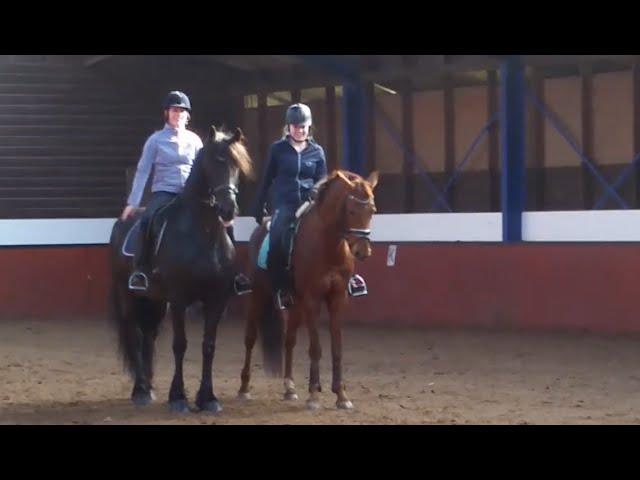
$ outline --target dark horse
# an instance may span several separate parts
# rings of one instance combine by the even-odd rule
[[[330,318],[331,345],[333,369],[332,390],[337,396],[337,407],[347,409],[354,407],[345,392],[342,376],[342,336],[340,315],[348,300],[347,284],[354,271],[355,259],[362,260],[372,255],[369,237],[371,219],[376,210],[373,191],[378,181],[377,171],[366,180],[353,173],[339,170],[333,172],[320,186],[316,201],[309,211],[301,217],[293,248],[291,262],[294,284],[294,305],[289,309],[286,324],[284,384],[286,400],[296,400],[297,396],[292,376],[292,354],[299,325],[304,321],[308,329],[310,345],[309,409],[320,408],[319,393],[321,389],[319,371],[321,349],[316,322],[322,303],[326,303]],[[282,371],[282,355],[283,321],[276,313],[273,301],[272,286],[266,271],[255,267],[258,251],[267,231],[264,224],[254,230],[249,243],[249,260],[252,267],[253,292],[249,308],[245,337],[246,357],[241,376],[242,383],[238,394],[241,399],[249,399],[251,355],[259,327],[261,331],[265,368],[269,375],[280,376]]]
[[[128,289],[128,279],[132,269],[131,258],[123,255],[123,241],[136,219],[118,220],[114,225],[110,239],[112,275],[110,298],[110,313],[118,329],[120,350],[125,364],[134,379],[132,401],[137,405],[145,405],[153,401],[153,366],[154,344],[160,323],[166,312],[168,302],[173,324],[173,349],[175,361],[175,371],[169,394],[170,410],[178,412],[189,411],[183,380],[183,360],[187,345],[185,330],[185,308],[196,302],[202,302],[204,315],[204,336],[202,346],[202,377],[195,403],[199,409],[217,413],[221,408],[213,391],[212,368],[218,323],[233,292],[233,284],[235,249],[224,228],[234,219],[238,209],[236,197],[239,174],[252,175],[252,163],[245,147],[242,132],[238,129],[232,134],[217,131],[212,126],[210,136],[197,156],[182,193],[170,204],[155,216],[149,227],[155,240],[154,272],[151,291],[143,295]]]

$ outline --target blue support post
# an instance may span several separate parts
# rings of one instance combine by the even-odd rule
[[[502,165],[501,188],[502,220],[503,242],[517,242],[522,240],[522,215],[525,203],[525,152],[526,140],[525,117],[525,92],[524,69],[518,56],[508,56],[504,61],[501,67],[501,92],[500,121],[502,148]]]
[[[343,168],[363,176],[365,168],[365,139],[366,135],[365,122],[365,91],[364,86],[359,83],[346,83],[343,87]]]

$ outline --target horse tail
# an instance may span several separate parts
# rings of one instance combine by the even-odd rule
[[[261,244],[267,233],[265,226],[261,225],[254,230],[250,238],[248,248],[249,272],[253,281],[254,295],[253,301],[257,302],[258,328],[262,348],[264,369],[266,374],[273,377],[282,377],[284,327],[281,317],[276,310],[272,300],[272,295],[270,282],[265,271],[261,270],[257,267],[257,260]]]
[[[267,375],[273,377],[282,377],[284,327],[281,316],[276,309],[271,300],[265,304],[264,309],[259,321],[259,329],[262,346],[264,370]]]
[[[150,380],[153,376],[154,347],[160,325],[166,311],[165,304],[142,298],[131,298],[132,295],[115,286],[111,289],[111,319],[115,323],[118,334],[118,350],[125,369],[135,378],[137,366],[141,367],[146,378]]]
[[[119,226],[120,222],[117,222],[112,233],[111,243],[112,251],[112,279],[109,294],[109,318],[117,330],[118,342],[118,351],[123,362],[125,369],[135,378],[138,367],[147,379],[151,380],[153,373],[154,344],[158,333],[159,326],[166,311],[166,304],[135,296],[128,289],[127,284],[129,272],[125,262],[119,253],[121,247],[118,240],[122,240],[122,235],[118,235]]]

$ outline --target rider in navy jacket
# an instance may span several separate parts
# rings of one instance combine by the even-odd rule
[[[287,272],[288,252],[285,244],[285,233],[292,223],[299,207],[313,196],[313,186],[327,176],[327,167],[324,149],[309,136],[312,119],[310,108],[306,104],[296,103],[288,108],[285,117],[285,136],[271,145],[268,156],[267,165],[253,206],[256,222],[261,225],[265,212],[265,204],[270,190],[272,213],[267,264],[276,293],[276,302],[280,308],[286,308],[292,304],[290,278]],[[355,275],[349,287],[352,294],[359,295],[366,293],[366,286],[361,277]]]
[[[303,203],[308,200],[313,185],[326,176],[327,172],[325,154],[323,148],[311,139],[307,140],[307,146],[299,153],[292,144],[288,136],[272,144],[269,151],[267,167],[257,195],[256,204],[257,210],[255,214],[259,221],[265,204],[270,186],[271,188],[271,204],[274,211],[285,208],[296,210]]]

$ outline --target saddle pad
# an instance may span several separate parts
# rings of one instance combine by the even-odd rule
[[[259,252],[257,261],[258,267],[264,270],[267,270],[267,259],[269,247],[269,239],[270,235],[268,233],[264,239],[261,245]]]
[[[134,223],[127,234],[123,243],[122,252],[124,256],[134,257],[140,244],[139,237],[141,233],[140,224],[140,218],[134,222]],[[158,235],[154,249],[154,253],[157,254],[162,241],[165,229],[167,225],[167,221],[165,220]]]
[[[122,252],[125,256],[133,257],[139,243],[138,239],[140,234],[140,219],[137,219],[134,223],[127,234],[123,243]]]

